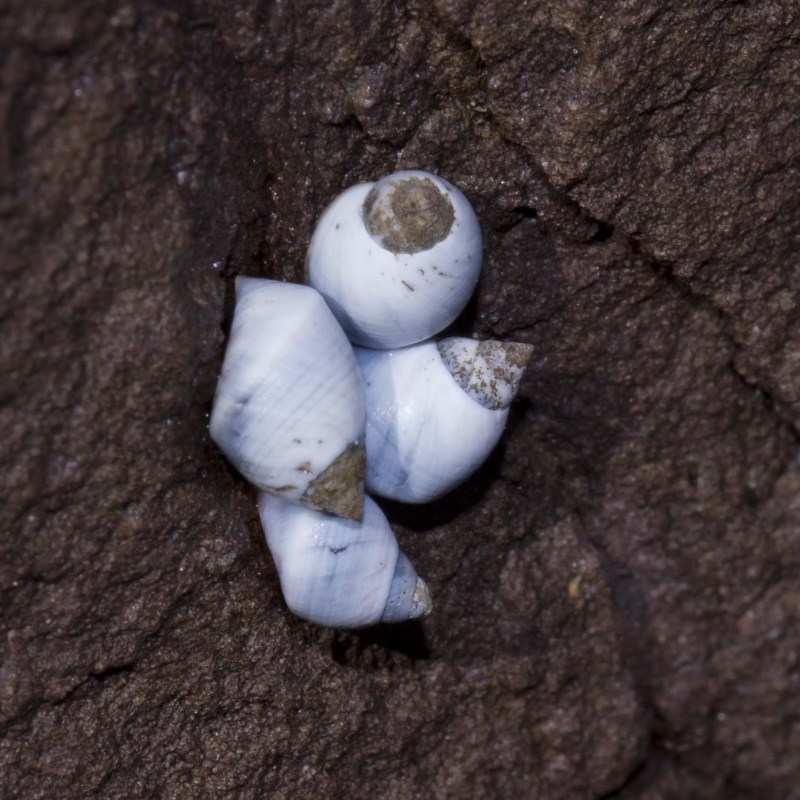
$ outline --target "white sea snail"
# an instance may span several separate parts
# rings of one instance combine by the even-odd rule
[[[455,338],[427,342],[460,314],[478,282],[483,241],[477,219],[465,196],[445,180],[422,171],[406,171],[348,189],[325,210],[312,236],[306,263],[307,286],[250,278],[237,278],[234,318],[210,421],[211,436],[241,473],[260,488],[259,510],[266,541],[275,562],[286,603],[296,615],[320,625],[347,628],[412,619],[428,614],[432,607],[429,589],[400,549],[383,512],[363,490],[369,491],[404,502],[421,503],[441,497],[474,472],[497,443],[531,351],[530,345]]]
[[[354,185],[335,198],[321,216],[312,235],[306,259],[306,281],[321,293],[352,342],[363,346],[384,349],[401,347],[429,338],[449,325],[464,308],[478,281],[482,255],[482,237],[476,215],[464,195],[446,180],[422,170],[399,171],[372,183]]]
[[[311,510],[263,492],[259,497],[259,510],[267,544],[275,562],[285,601],[292,612],[304,619],[323,626],[346,628],[362,627],[380,622],[397,622],[420,617],[430,612],[432,606],[428,586],[416,573],[408,558],[401,551],[385,517],[372,498],[365,497],[363,518],[358,522]]]
[[[367,491],[407,503],[424,503],[442,496],[471,475],[491,452],[503,431],[512,401],[532,351],[529,344],[449,338],[438,342],[427,342],[394,351],[383,351],[355,348],[356,357],[365,382],[366,415]]]
[[[362,382],[350,344],[319,293],[310,287],[271,280],[239,277],[236,282],[236,303],[230,336],[209,422],[211,436],[238,470],[257,487],[293,502],[353,519],[361,518],[364,488],[364,399]]]

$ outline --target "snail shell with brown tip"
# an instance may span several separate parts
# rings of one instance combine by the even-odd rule
[[[464,308],[478,281],[482,256],[481,229],[471,205],[458,189],[440,177],[420,170],[407,170],[388,175],[377,182],[352,186],[332,201],[317,223],[309,246],[306,262],[306,281],[321,292],[352,342],[362,346],[385,349],[402,347],[429,338],[449,325]]]
[[[476,470],[494,448],[504,429],[509,409],[532,351],[529,344],[450,338],[437,342],[426,342],[398,350],[384,351],[355,348],[355,354],[365,382],[366,412],[367,490],[378,495],[410,503],[421,503],[436,499],[451,490]]]
[[[364,487],[364,402],[362,382],[350,344],[319,293],[310,287],[271,280],[239,277],[236,283],[236,303],[230,336],[209,422],[211,436],[238,470],[257,487],[292,502],[353,519],[361,518]]]
[[[365,497],[363,519],[359,521],[347,520],[289,503],[275,496],[264,493],[259,496],[259,510],[267,544],[275,562],[285,600],[291,611],[306,620],[328,627],[355,628],[382,622],[399,622],[428,614],[433,606],[426,582],[418,577],[408,558],[400,551],[394,535],[383,513],[371,498]]]

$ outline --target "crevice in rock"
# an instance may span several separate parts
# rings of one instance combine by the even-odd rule
[[[800,433],[788,410],[784,409],[782,404],[769,389],[756,381],[748,379],[736,366],[736,356],[743,349],[731,330],[731,320],[727,313],[714,302],[713,298],[694,289],[689,281],[685,281],[676,275],[674,264],[660,260],[649,252],[635,237],[627,236],[631,248],[658,277],[679,292],[681,296],[707,311],[718,319],[720,327],[720,333],[729,344],[732,354],[728,365],[738,382],[750,392],[757,392],[767,410],[771,412],[796,442],[800,445]]]
[[[133,664],[127,663],[123,663],[118,665],[113,665],[103,669],[90,673],[91,679],[101,683],[120,675],[128,675],[133,673],[135,668]]]
[[[405,622],[390,624],[381,624],[354,632],[340,631],[335,632],[331,640],[331,654],[333,661],[341,666],[370,671],[388,671],[414,669],[417,663],[430,660],[432,656],[427,640],[424,627],[419,620],[410,620]]]
[[[501,236],[509,232],[515,228],[521,223],[526,220],[536,220],[538,216],[538,212],[535,208],[522,206],[512,209],[513,218],[509,222],[503,223],[495,227],[495,232]]]

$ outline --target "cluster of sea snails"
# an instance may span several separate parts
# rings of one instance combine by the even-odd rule
[[[462,193],[445,180],[423,171],[402,171],[372,183],[353,186],[334,199],[319,220],[311,239],[306,262],[307,286],[247,277],[237,278],[234,317],[210,421],[211,436],[235,467],[261,490],[258,503],[261,520],[288,607],[297,615],[320,625],[347,628],[412,619],[431,612],[430,590],[402,552],[381,509],[365,492],[410,503],[424,503],[444,495],[478,468],[498,441],[531,350],[530,345],[458,338],[431,340],[460,314],[478,282],[483,242],[475,213]]]

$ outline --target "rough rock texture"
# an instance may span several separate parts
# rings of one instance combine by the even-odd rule
[[[800,796],[800,55],[800,17],[794,2],[702,3],[421,0],[92,2],[13,0],[0,17],[0,265],[3,269],[0,509],[0,796],[12,798],[625,798],[788,798]],[[437,170],[471,197],[485,230],[487,261],[479,292],[457,329],[535,344],[533,361],[501,447],[468,485],[427,508],[384,504],[414,565],[431,583],[436,609],[425,622],[347,634],[317,629],[288,615],[259,532],[254,493],[208,441],[207,420],[237,273],[298,279],[314,219],[339,189],[399,167]]]

